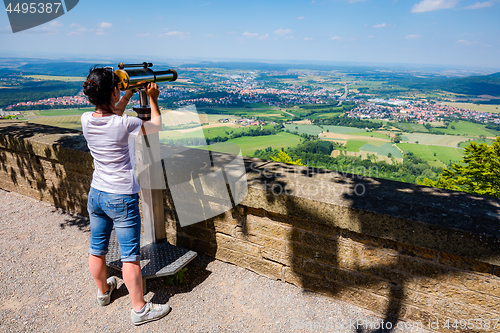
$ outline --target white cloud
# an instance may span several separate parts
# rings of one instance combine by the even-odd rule
[[[99,24],[99,27],[102,29],[107,28],[111,28],[112,26],[112,24],[107,22],[103,22]]]
[[[253,38],[258,36],[258,33],[251,33],[247,31],[244,34],[243,32],[243,36],[244,36],[248,38]]]
[[[235,31],[229,31],[225,33],[228,35],[233,35],[237,32]]]
[[[52,21],[49,25],[52,27],[59,27],[63,26],[63,24],[57,21]]]
[[[302,20],[306,18],[303,16],[299,17],[298,16],[297,20]]]
[[[290,29],[279,29],[273,32],[275,33],[275,34],[281,37],[292,34],[294,32]]]
[[[269,36],[267,33],[266,34],[259,37],[258,39],[262,39],[260,40],[268,38]]]
[[[411,11],[411,12],[418,13],[432,11],[442,9],[449,9],[453,8],[458,4],[458,0],[424,0],[419,3],[414,5]]]
[[[465,7],[465,9],[480,9],[492,6],[494,5],[493,1],[486,1],[484,2],[478,2],[472,5]]]
[[[458,39],[457,43],[462,46],[476,46],[487,47],[491,47],[492,45],[485,44],[477,41],[459,40]]]
[[[164,37],[162,36],[169,37],[177,37],[182,38],[189,37],[190,33],[190,32],[172,31],[167,31],[166,33],[162,34],[160,34],[160,37]]]
[[[311,37],[308,37],[304,38],[304,41],[313,40],[313,38]]]
[[[387,24],[385,23],[381,23],[383,24],[378,24],[373,26],[373,28],[382,28],[387,27]]]
[[[352,41],[357,40],[353,37],[343,37],[337,36],[333,36],[329,38],[330,40],[339,41]]]
[[[374,37],[375,36],[371,35],[367,37],[370,39]]]
[[[412,35],[408,35],[404,38],[407,39],[419,39],[420,37],[420,35],[415,35],[416,34]]]

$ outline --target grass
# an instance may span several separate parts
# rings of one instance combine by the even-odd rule
[[[405,143],[416,143],[417,140],[419,144],[427,145],[431,145],[446,146],[455,148],[460,142],[470,139],[467,137],[462,136],[442,135],[438,135],[422,133],[415,133],[411,134],[405,134],[401,137]]]
[[[444,133],[449,134],[456,135],[460,134],[462,136],[472,136],[479,137],[480,135],[484,135],[488,137],[496,136],[500,135],[500,133],[496,131],[487,129],[484,127],[487,125],[480,124],[464,121],[460,121],[456,122],[451,122],[447,129],[439,128],[438,130]],[[454,130],[450,127],[453,126],[456,128]]]
[[[492,145],[494,141],[495,140],[489,139],[482,140],[476,139],[468,141],[463,141],[458,144],[458,147],[463,148],[467,147],[470,143],[470,142],[474,142],[478,144],[483,143],[488,145]]]
[[[37,110],[39,111],[21,111],[22,115],[27,117],[34,116],[43,117],[47,116],[50,117],[59,116],[80,115],[86,112],[93,111],[94,111],[94,107],[89,107],[87,108],[64,109]]]
[[[331,133],[344,134],[353,134],[357,135],[361,132],[365,132],[365,130],[363,129],[356,128],[352,127],[340,126],[336,126],[330,125],[328,126],[324,125],[326,126],[322,126],[325,131],[328,130],[330,134]]]
[[[293,134],[283,132],[275,135],[252,137],[243,137],[232,139],[227,141],[238,145],[241,149],[244,156],[253,156],[255,150],[260,149],[264,149],[268,147],[272,147],[273,149],[277,149],[289,147],[294,147],[298,145],[301,141],[301,137]]]
[[[360,132],[346,133],[349,134],[361,136],[373,137],[385,139],[390,140],[390,137],[387,135],[383,133],[377,132],[371,132],[363,131],[365,132]]]
[[[472,110],[483,112],[495,113],[499,113],[500,111],[500,105],[490,105],[484,104],[480,105],[471,103],[465,103],[445,102],[440,103],[442,104],[454,107]]]
[[[326,112],[324,113],[316,113],[309,117],[309,118],[314,119],[326,118],[339,116],[343,114],[343,112]]]
[[[24,78],[31,78],[41,80],[48,80],[67,81],[85,81],[86,79],[85,77],[67,76],[61,76],[41,75],[23,75]]]
[[[367,142],[366,141],[352,140],[348,140],[345,146],[345,147],[347,151],[358,152],[361,147],[367,144]]]
[[[403,157],[400,151],[389,142],[388,142],[380,146],[378,146],[371,144],[366,144],[359,148],[359,150],[361,150],[376,153],[377,155],[386,156],[390,153],[391,153],[393,157],[397,158],[401,158]]]
[[[48,125],[65,128],[82,130],[80,118],[82,117],[79,115],[74,116],[66,116],[48,117],[44,117],[28,120],[29,123]]]
[[[311,125],[291,124],[285,124],[284,127],[292,132],[297,132],[300,134],[305,134],[318,136],[317,135],[323,132],[323,129],[315,125]]]
[[[462,157],[463,148],[456,148],[439,146],[416,144],[405,143],[401,143],[397,146],[404,151],[408,150],[424,160],[431,162],[435,162],[433,161],[444,163],[440,166],[448,165],[450,162],[461,162],[463,155]],[[433,156],[435,152],[436,156]]]
[[[415,123],[393,123],[394,126],[400,129],[405,132],[428,132],[428,131],[423,125]]]

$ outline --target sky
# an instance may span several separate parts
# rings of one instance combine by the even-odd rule
[[[57,19],[23,32],[12,33],[6,11],[0,15],[0,56],[12,56],[120,59],[141,61],[166,61],[176,59],[183,61],[214,60],[302,61],[401,64],[443,65],[449,67],[491,68],[500,70],[500,0],[265,0],[175,0],[136,1],[122,0],[80,0],[76,7]]]

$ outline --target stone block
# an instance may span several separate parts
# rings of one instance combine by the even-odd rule
[[[288,241],[282,240],[283,239],[274,238],[262,235],[255,235],[248,233],[246,234],[242,232],[236,231],[235,234],[237,239],[238,238],[260,246],[280,251],[284,252],[288,252]]]
[[[199,227],[196,225],[190,225],[188,226],[182,227],[178,229],[178,233],[184,235],[194,238],[206,241],[207,242],[214,242],[216,233],[215,230],[212,230],[204,228]]]
[[[280,251],[268,248],[262,247],[261,246],[260,252],[260,256],[261,254],[262,258],[270,260],[276,262],[283,264],[281,265],[289,266],[292,264],[293,260],[293,255]]]
[[[493,266],[490,264],[454,255],[441,252],[439,255],[439,263],[456,268],[463,270],[475,271],[482,273],[493,273]]]
[[[226,248],[243,253],[246,253],[255,256],[260,256],[260,246],[250,243],[241,239],[232,237],[221,233],[217,233],[215,239],[217,246]]]
[[[281,278],[281,271],[283,266],[281,264],[267,260],[261,258],[222,247],[218,247],[216,251],[215,258],[224,261],[229,262],[238,266],[243,267],[262,275],[277,280]]]
[[[292,235],[293,229],[289,226],[279,223],[273,221],[268,218],[264,217],[260,217],[252,215],[248,215],[246,220],[246,224],[242,228],[248,233],[256,235],[264,235],[269,237],[281,239],[285,240],[289,240]]]
[[[465,271],[456,271],[449,275],[448,280],[450,284],[460,287],[463,287],[472,291],[480,292],[498,297],[500,297],[500,278],[494,275],[474,273]]]

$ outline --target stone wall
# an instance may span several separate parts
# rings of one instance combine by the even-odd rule
[[[170,242],[251,270],[259,274],[296,285],[371,310],[389,323],[413,321],[441,332],[500,332],[500,201],[494,198],[466,194],[365,177],[246,158],[248,195],[242,203],[230,211],[198,224],[181,228],[175,219],[170,199],[165,195],[166,230]],[[18,123],[0,126],[0,187],[51,202],[60,207],[85,214],[84,207],[92,170],[91,160],[80,132],[44,127]],[[370,170],[372,176],[376,176],[376,170]]]
[[[81,131],[73,130],[22,122],[4,120],[0,122],[0,188],[17,192],[53,204],[58,207],[87,216],[87,194],[90,189],[93,169],[92,159]]]

